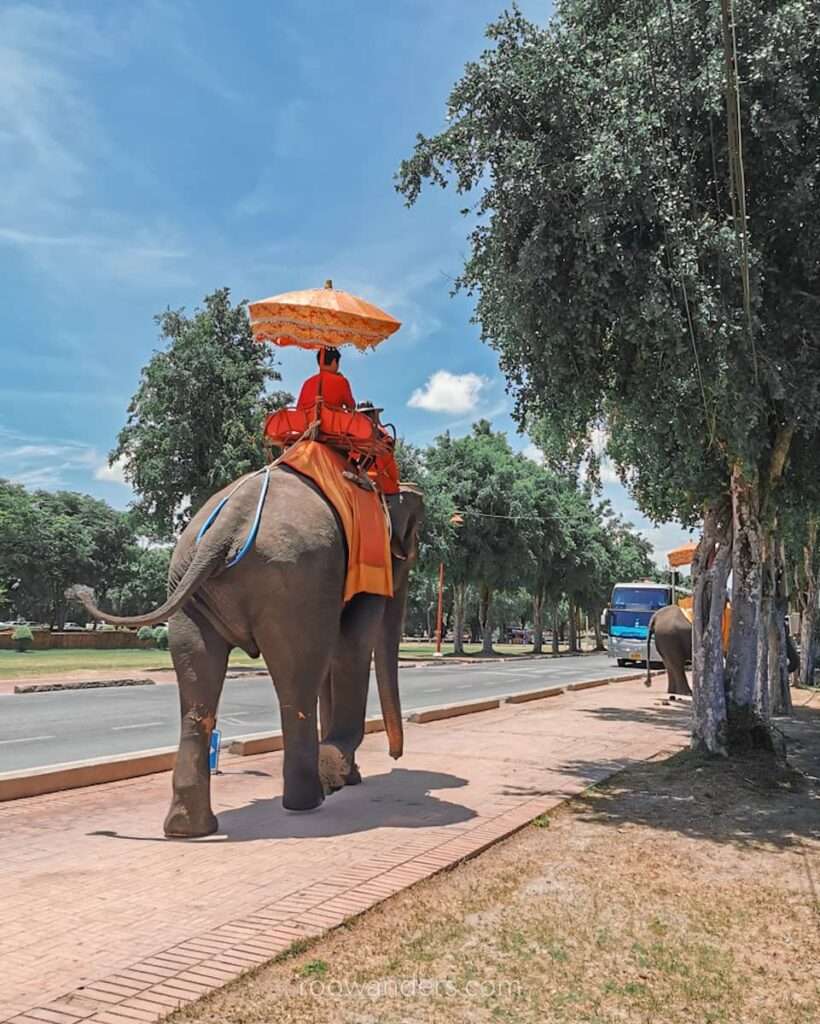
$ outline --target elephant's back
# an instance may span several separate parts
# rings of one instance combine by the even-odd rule
[[[277,467],[271,474],[268,494],[262,514],[256,544],[259,555],[268,562],[283,562],[289,564],[299,561],[318,559],[338,562],[339,573],[343,575],[346,561],[344,536],[339,520],[331,505],[312,482],[287,468]]]

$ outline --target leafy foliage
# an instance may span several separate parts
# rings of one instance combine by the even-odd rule
[[[19,614],[59,626],[63,626],[68,609],[64,595],[66,587],[80,580],[92,585],[101,599],[127,579],[130,563],[136,548],[136,537],[130,515],[113,509],[104,502],[75,492],[30,492],[18,485],[0,481],[0,578],[12,582],[11,600]]]
[[[155,318],[167,347],[155,353],[143,370],[139,387],[129,406],[127,424],[121,431],[109,461],[123,459],[125,476],[140,496],[137,508],[143,520],[157,537],[166,538],[178,530],[212,493],[246,472],[264,464],[261,429],[265,414],[293,400],[287,393],[268,391],[268,385],[281,379],[275,368],[271,347],[254,342],[244,304],[231,305],[229,289],[222,288],[205,297],[203,304],[191,317],[182,310],[168,310]]]
[[[519,12],[504,15],[488,31],[496,46],[468,68],[449,99],[447,130],[432,138],[420,136],[413,157],[402,164],[399,186],[412,204],[426,179],[480,192],[469,257],[459,284],[478,294],[477,315],[485,339],[498,350],[523,424],[546,423],[545,446],[558,460],[581,456],[596,425],[607,419],[612,439],[610,448],[644,509],[653,516],[696,522],[705,500],[727,490],[728,461],[739,458],[747,467],[767,466],[784,422],[805,438],[814,436],[820,415],[820,297],[816,293],[820,231],[817,144],[820,116],[820,28],[807,0],[752,0],[737,8],[738,49],[741,60],[752,316],[744,314],[741,259],[729,183],[720,5],[634,0],[615,5],[598,0],[564,0],[548,28],[532,26]]]

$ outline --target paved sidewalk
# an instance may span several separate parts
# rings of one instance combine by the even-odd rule
[[[169,796],[169,774],[0,805],[0,908],[0,1020],[29,1024],[72,1024],[80,1019],[105,1024],[150,1021],[277,954],[298,938],[322,932],[418,880],[483,849],[556,804],[633,761],[676,749],[686,742],[688,709],[663,703],[664,681],[658,678],[652,691],[635,682],[586,690],[437,723],[406,726],[405,757],[397,763],[388,759],[384,734],[367,736],[359,756],[365,784],[335,794],[315,813],[292,815],[281,808],[281,753],[225,761],[225,774],[214,779],[214,804],[221,832],[202,841],[163,840],[161,827]]]

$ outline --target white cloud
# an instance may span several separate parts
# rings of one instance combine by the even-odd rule
[[[127,485],[119,461],[109,468],[100,452],[92,445],[76,441],[28,435],[0,426],[0,477],[33,489],[57,490],[62,488],[85,489],[82,478]]]
[[[125,461],[121,456],[110,465],[106,462],[97,467],[94,474],[94,478],[101,481],[121,484],[125,486],[130,486],[124,475]]]
[[[544,454],[536,445],[531,442],[520,452],[523,456],[540,465],[544,465]]]
[[[430,377],[425,386],[414,391],[407,403],[409,407],[424,409],[433,412],[446,412],[456,414],[462,414],[474,410],[478,404],[482,391],[488,383],[486,379],[474,373],[455,375],[445,370],[438,370]]]

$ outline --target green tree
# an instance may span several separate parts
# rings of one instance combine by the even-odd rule
[[[525,552],[524,575],[532,602],[531,619],[533,626],[533,653],[542,653],[545,603],[555,583],[556,563],[561,559],[561,553],[571,542],[562,514],[559,495],[563,484],[553,473],[529,460],[522,458],[519,463],[515,488],[517,505],[528,510],[528,516],[519,522],[519,537]]]
[[[493,592],[508,587],[514,582],[524,563],[525,552],[520,540],[517,523],[523,511],[516,499],[515,486],[519,466],[504,434],[493,432],[489,423],[483,420],[473,425],[472,432],[464,438],[454,439],[448,434],[442,435],[425,454],[427,493],[463,517],[463,525],[456,530],[448,521],[446,540],[439,545],[449,580],[453,586],[455,653],[463,653],[464,604],[467,584],[474,583],[479,591],[482,644],[484,653],[493,654],[491,608]]]
[[[269,390],[269,384],[282,379],[276,370],[271,346],[258,344],[253,339],[244,303],[231,305],[229,288],[222,288],[205,297],[203,304],[191,317],[182,310],[168,310],[155,318],[166,347],[155,353],[142,372],[139,387],[129,406],[127,421],[108,460],[123,460],[125,476],[139,496],[136,508],[147,527],[158,538],[168,538],[216,491],[237,477],[264,464],[261,430],[265,414],[293,400],[288,394]]]
[[[172,548],[168,546],[154,546],[133,549],[126,580],[110,595],[111,603],[119,615],[140,614],[163,603],[167,595],[167,584]]]
[[[426,179],[481,193],[461,285],[478,294],[477,315],[484,339],[498,349],[523,425],[542,424],[548,453],[572,465],[590,446],[593,428],[609,424],[612,453],[645,513],[705,527],[696,566],[694,743],[716,752],[768,739],[763,681],[765,622],[764,567],[769,559],[778,504],[785,490],[799,492],[806,482],[788,463],[794,447],[816,445],[820,412],[820,299],[816,289],[820,214],[816,141],[820,123],[820,30],[810,0],[751,0],[737,7],[737,60],[719,6],[668,0],[562,0],[549,27],[537,28],[515,11],[489,28],[496,46],[468,68],[449,99],[449,128],[434,138],[419,137],[414,156],[401,168],[399,186],[412,204]],[[719,635],[722,595],[730,567],[733,571],[733,627],[725,685]]]
[[[0,481],[0,580],[4,580],[18,614],[59,627],[64,625],[69,610],[64,594],[66,587],[77,582],[88,583],[103,600],[110,590],[126,581],[136,542],[131,516],[112,508],[102,501],[74,492],[29,492],[21,486]]]

